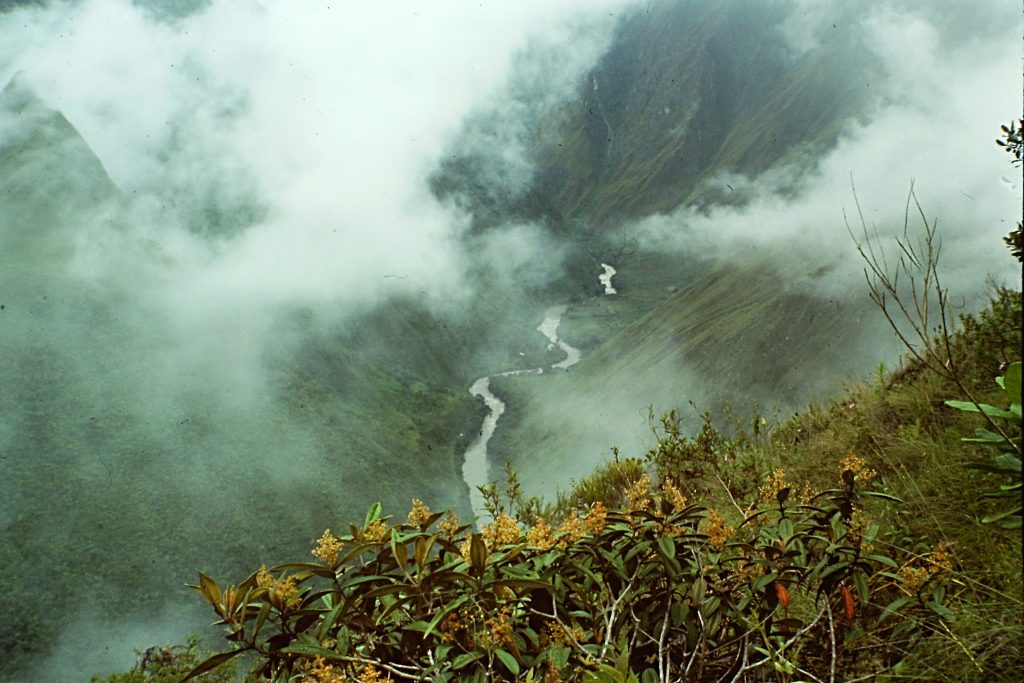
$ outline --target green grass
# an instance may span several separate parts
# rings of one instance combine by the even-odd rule
[[[838,485],[839,462],[854,451],[879,473],[877,488],[902,499],[896,514],[887,513],[875,519],[882,527],[878,542],[882,548],[890,544],[925,555],[941,544],[947,547],[956,567],[949,577],[950,606],[956,619],[942,623],[924,640],[915,644],[892,680],[973,680],[1016,681],[1024,667],[1024,579],[1022,575],[1021,532],[981,523],[984,516],[1000,509],[982,494],[997,488],[1004,480],[964,467],[970,463],[991,461],[992,452],[960,440],[984,424],[979,416],[946,407],[944,400],[961,398],[956,385],[908,361],[904,368],[880,374],[876,381],[855,384],[825,402],[812,403],[789,419],[768,421],[755,436],[742,424],[718,451],[717,477],[703,482],[706,492],[701,503],[724,510],[745,506],[771,473],[782,468],[787,483],[817,489]],[[1021,293],[1002,291],[990,309],[965,321],[968,334],[957,335],[954,346],[960,365],[969,370],[963,379],[977,391],[979,401],[1003,406],[1006,396],[994,381],[1003,364],[1021,359]],[[621,496],[623,471],[635,471],[635,461],[625,460],[621,464],[609,463],[560,497],[560,511],[597,499],[614,501]]]

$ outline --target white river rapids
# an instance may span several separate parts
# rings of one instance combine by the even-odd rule
[[[490,390],[491,377],[499,377],[543,374],[545,367],[507,371],[477,379],[469,389],[469,394],[483,399],[488,410],[478,433],[465,452],[463,468],[463,479],[469,488],[471,505],[478,524],[489,518],[479,487],[489,483],[487,446],[496,429],[498,421],[506,407],[505,403]],[[566,370],[580,361],[582,357],[581,351],[561,340],[557,333],[563,315],[567,309],[567,304],[547,308],[543,321],[536,329],[549,340],[549,349],[558,348],[566,354],[565,359],[546,367]],[[598,277],[606,295],[617,294],[610,281],[617,271],[611,266],[601,263],[604,272]]]

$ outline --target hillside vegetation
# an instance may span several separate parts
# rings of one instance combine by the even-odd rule
[[[490,491],[492,518],[479,532],[415,500],[406,520],[375,507],[345,534],[325,531],[309,559],[257,571],[239,584],[224,586],[201,574],[196,588],[215,609],[232,646],[193,671],[196,676],[237,655],[254,672],[275,680],[341,681],[418,680],[654,681],[659,680],[1015,680],[1024,665],[1018,463],[1012,478],[974,467],[993,464],[994,451],[963,439],[987,428],[980,415],[946,405],[965,387],[997,416],[1020,448],[1021,294],[999,289],[987,311],[964,320],[948,346],[961,386],[912,361],[778,424],[762,418],[723,434],[708,416],[695,438],[678,431],[678,415],[668,414],[654,425],[660,440],[643,457],[617,457],[553,502],[524,498],[512,471],[503,493]],[[196,662],[194,648],[167,659],[161,665],[179,675]],[[1017,513],[998,524],[984,520],[1017,504]],[[1012,491],[1009,498],[987,496],[1001,487]]]

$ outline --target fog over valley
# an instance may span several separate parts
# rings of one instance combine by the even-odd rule
[[[210,622],[189,588],[197,570],[227,578],[308,554],[313,538],[361,519],[374,500],[403,520],[412,498],[472,518],[471,486],[515,465],[529,494],[554,495],[607,459],[610,446],[637,456],[652,442],[646,415],[678,407],[691,428],[705,409],[783,416],[899,359],[899,344],[868,297],[856,244],[862,217],[882,245],[895,250],[911,188],[943,238],[941,273],[960,311],[977,311],[997,284],[1019,285],[1019,267],[1000,242],[1021,214],[1021,177],[992,140],[1020,112],[1020,7],[1000,0],[969,9],[959,2],[652,1],[630,0],[315,4],[268,1],[0,0],[0,568],[0,679],[20,681],[85,679],[132,667],[135,649],[184,640]],[[504,410],[469,477],[464,461],[494,404],[478,390],[484,377]]]

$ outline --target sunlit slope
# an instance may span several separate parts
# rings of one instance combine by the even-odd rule
[[[522,470],[528,485],[544,493],[590,471],[614,443],[633,455],[650,440],[644,415],[651,404],[657,413],[677,406],[694,421],[699,414],[688,405],[692,400],[699,410],[723,408],[726,400],[743,420],[756,412],[786,411],[838,389],[844,381],[863,376],[866,369],[895,356],[895,346],[868,302],[844,304],[814,293],[812,278],[785,277],[769,266],[739,268],[731,265],[675,288],[659,306],[620,328],[569,371],[536,378],[509,378],[496,385],[508,397],[510,406],[492,443],[493,462],[508,460]],[[613,304],[601,297],[583,305],[565,335],[572,342],[574,329],[582,330],[581,341],[593,340],[599,328],[587,319],[603,320],[607,329],[616,330],[614,305],[628,315],[630,291]],[[864,344],[875,337],[877,344]]]

